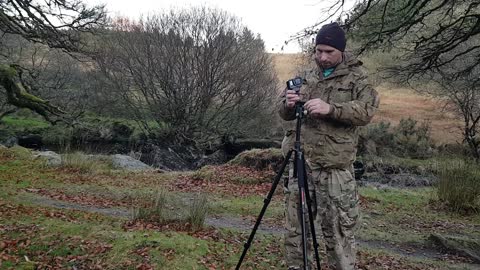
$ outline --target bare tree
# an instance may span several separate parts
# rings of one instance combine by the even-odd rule
[[[480,161],[480,81],[479,77],[471,78],[471,80],[449,80],[445,76],[440,83],[446,91],[445,95],[448,96],[453,111],[457,112],[463,120],[463,132],[464,140],[469,147],[472,156],[478,161]]]
[[[236,19],[221,11],[204,8],[193,8],[155,16],[136,22],[120,19],[115,22],[115,27],[106,40],[101,41],[103,52],[96,57],[99,65],[116,89],[112,94],[123,98],[145,129],[153,133],[154,126],[168,126],[178,140],[204,144],[222,134],[244,133],[261,130],[253,128],[252,122],[265,120],[263,127],[268,127],[271,103],[276,91],[276,78],[273,72],[271,60],[265,51],[263,41],[238,23]]]
[[[7,103],[17,107],[28,108],[40,114],[50,121],[55,122],[55,118],[62,119],[65,113],[57,107],[52,105],[47,101],[30,93],[33,87],[41,84],[27,84],[23,75],[27,68],[18,63],[7,61],[12,56],[5,53],[4,48],[7,35],[17,35],[30,42],[39,43],[71,53],[81,52],[84,44],[80,41],[82,33],[89,32],[105,23],[105,12],[103,6],[97,6],[89,8],[80,0],[47,0],[41,1],[19,0],[0,1],[0,37],[0,53],[6,60],[0,66],[0,85],[5,93]]]
[[[0,2],[0,29],[3,33],[20,35],[30,41],[47,44],[49,47],[62,49],[73,52],[79,51],[82,44],[80,37],[81,33],[90,31],[105,23],[105,13],[104,6],[99,6],[89,7],[80,0],[40,0],[36,1],[26,0],[5,0]]]
[[[428,92],[428,93],[446,100],[446,108],[458,115],[462,120],[463,124],[462,130],[464,142],[468,145],[472,156],[478,161],[480,161],[480,81],[479,77],[480,73],[480,67],[476,67],[469,73],[460,72],[465,65],[471,65],[471,62],[477,60],[463,57],[454,60],[448,64],[428,72],[420,77],[415,76],[408,81],[417,89],[422,92]],[[434,87],[423,87],[426,81],[435,83]],[[459,50],[463,50],[463,47],[468,47],[472,45],[467,42],[459,46]],[[480,42],[480,37],[476,39]]]
[[[315,33],[322,24],[330,20],[340,21],[351,36],[359,45],[357,52],[362,53],[366,51],[379,49],[384,50],[394,47],[400,47],[407,53],[404,57],[413,60],[403,64],[399,69],[406,70],[408,75],[412,76],[447,65],[459,58],[472,58],[477,59],[469,64],[462,67],[458,72],[470,72],[480,64],[480,47],[478,43],[470,42],[471,46],[459,48],[461,44],[474,40],[480,33],[480,0],[422,0],[418,1],[410,0],[363,0],[359,1],[347,0],[333,0],[325,14],[318,23],[306,28],[291,38],[301,38]],[[349,10],[344,7],[350,4],[355,1],[354,7]]]
[[[464,122],[463,132],[465,141],[469,146],[474,157],[479,160],[479,140],[478,136],[479,128],[479,94],[478,79],[480,72],[480,1],[476,0],[366,0],[357,1],[353,9],[349,10],[343,9],[349,1],[345,0],[334,0],[326,17],[318,24],[306,29],[316,29],[325,21],[335,19],[342,23],[350,36],[350,40],[357,46],[356,50],[359,54],[366,52],[390,52],[394,61],[383,67],[389,79],[408,84],[420,91],[430,93],[448,100],[449,108],[458,114]],[[432,82],[436,83],[435,91],[430,91],[424,85]],[[305,34],[311,33],[306,30]]]

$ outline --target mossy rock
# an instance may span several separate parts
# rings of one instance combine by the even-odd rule
[[[16,145],[8,149],[16,158],[21,159],[31,159],[32,157],[32,151],[26,148]]]
[[[281,149],[277,148],[269,148],[267,149],[254,149],[242,152],[235,157],[235,158],[228,162],[228,164],[233,165],[237,165],[255,169],[260,170],[272,169],[277,172],[277,170],[284,159]]]

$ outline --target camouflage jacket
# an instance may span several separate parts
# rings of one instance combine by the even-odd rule
[[[356,156],[358,137],[358,127],[369,123],[377,109],[379,104],[378,94],[367,81],[367,76],[361,62],[346,52],[342,61],[331,75],[325,78],[319,68],[312,69],[304,73],[305,82],[301,89],[303,101],[319,98],[333,106],[333,111],[328,115],[322,118],[314,118],[307,115],[303,120],[301,134],[306,160],[313,167],[346,169],[351,168]],[[279,104],[279,114],[285,120],[295,120],[295,114],[294,109],[285,108],[284,96]],[[294,136],[290,131],[290,146],[293,147]]]

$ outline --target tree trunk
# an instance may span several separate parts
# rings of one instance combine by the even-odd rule
[[[10,66],[0,65],[0,85],[6,90],[8,103],[19,108],[27,108],[41,115],[48,121],[54,124],[58,121],[51,118],[53,116],[56,118],[63,118],[66,113],[59,108],[52,105],[47,101],[30,94],[26,90],[22,83],[18,80],[17,71],[16,67]]]

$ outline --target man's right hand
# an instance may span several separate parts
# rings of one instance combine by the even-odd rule
[[[287,108],[294,108],[296,103],[297,102],[301,100],[300,95],[294,90],[287,90],[286,93],[286,103],[285,103]]]

